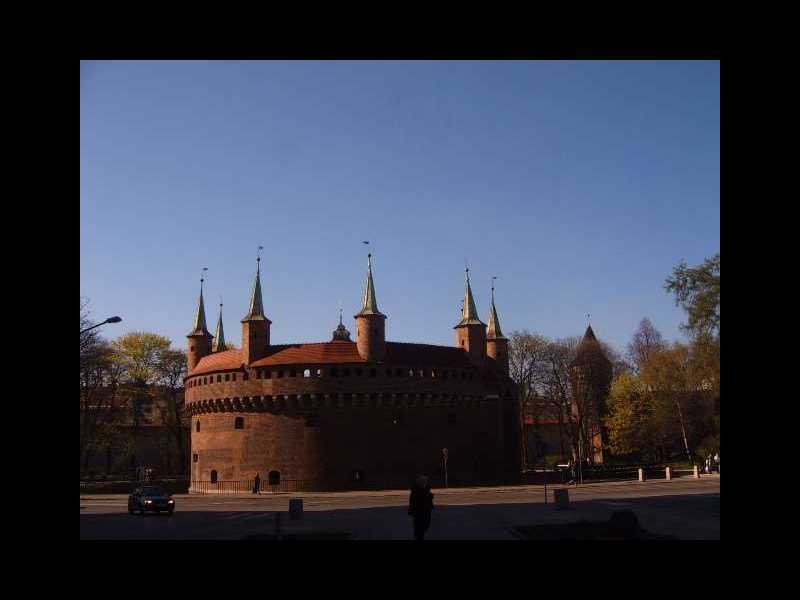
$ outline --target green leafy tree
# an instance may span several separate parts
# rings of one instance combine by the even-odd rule
[[[675,295],[676,304],[684,308],[688,316],[688,320],[684,327],[692,336],[719,336],[720,326],[720,254],[718,253],[712,257],[705,260],[701,265],[694,267],[689,267],[684,260],[674,268],[672,275],[667,278],[665,284],[665,289]]]

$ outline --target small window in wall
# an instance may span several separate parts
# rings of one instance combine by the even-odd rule
[[[217,375],[217,382],[221,382],[222,380],[221,375]]]
[[[338,370],[335,368],[331,368],[330,371],[330,377],[337,377],[338,375]]]
[[[318,415],[314,414],[308,414],[305,419],[305,427],[319,427],[319,419]]]
[[[196,422],[196,432],[199,432],[200,430],[200,422],[199,418]]]
[[[190,351],[194,351],[195,347],[193,345],[191,346],[190,347]]]
[[[269,472],[268,477],[268,483],[272,486],[276,486],[280,484],[280,480],[281,476],[279,471],[274,471],[274,470]]]
[[[303,372],[303,377],[306,378],[310,378],[311,376],[311,370],[309,369],[305,369]]]
[[[236,373],[233,373],[232,376],[232,381],[236,381]]]
[[[261,379],[262,377],[262,371],[261,369],[257,369],[256,372],[256,379]]]
[[[343,368],[343,376],[348,377],[346,376],[350,376],[350,372],[349,368],[345,368],[344,370]]]
[[[355,371],[356,376],[361,376],[363,373],[362,369],[360,368],[356,368]]]
[[[205,376],[203,379],[203,385],[206,385],[207,383],[207,379]]]
[[[399,377],[403,375],[403,370],[401,369],[396,369],[395,375]]]
[[[198,454],[197,453],[193,453],[193,462],[196,463],[198,462],[199,458]]]
[[[226,372],[225,377],[225,381],[230,381],[230,374],[227,374]]]
[[[283,378],[284,374],[283,370],[279,370],[277,373],[277,378]]]
[[[243,429],[244,427],[244,418],[242,417],[236,417],[235,420],[235,429]]]
[[[408,372],[408,376],[410,377],[414,377],[414,370],[410,368],[409,368]]]
[[[264,378],[267,379],[271,379],[271,372],[270,370],[266,370],[264,373]]]
[[[211,484],[212,483],[217,483],[218,478],[216,470],[211,470],[210,477]]]
[[[247,381],[249,378],[249,374],[246,372],[244,372],[243,375],[243,380]]]
[[[297,373],[296,370],[293,369],[289,371],[289,376],[292,377],[296,377]]]
[[[319,369],[316,369],[316,377],[320,378],[323,376],[323,372],[321,368],[317,368]]]

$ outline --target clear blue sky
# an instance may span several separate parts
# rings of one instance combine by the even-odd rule
[[[102,328],[108,338],[133,330],[157,331],[184,348],[196,305],[201,267],[208,267],[206,290],[207,322],[213,333],[221,293],[227,338],[238,346],[254,273],[257,246],[263,245],[262,286],[274,343],[329,340],[342,302],[349,330],[360,303],[366,267],[366,240],[371,240],[378,305],[387,316],[388,339],[451,345],[463,295],[465,257],[469,262],[478,311],[488,321],[491,275],[497,275],[497,307],[505,334],[524,327],[554,337],[583,334],[588,312],[597,335],[622,351],[641,318],[648,316],[668,339],[679,339],[684,314],[663,289],[663,280],[682,258],[695,265],[720,249],[720,62],[514,61],[510,62],[326,62],[82,62],[80,112],[80,294],[89,298],[95,320],[119,314],[124,322]]]

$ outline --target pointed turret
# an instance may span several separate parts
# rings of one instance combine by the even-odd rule
[[[188,367],[190,373],[201,359],[205,356],[211,353],[212,335],[207,331],[203,294],[203,290],[204,276],[201,276],[200,294],[197,309],[195,316],[193,330],[186,336],[189,340]],[[205,272],[207,268],[202,269]]]
[[[216,333],[214,341],[213,352],[220,352],[226,350],[226,345],[224,337],[223,323],[222,318],[222,308],[224,304],[220,303],[220,308],[218,321],[216,329]]]
[[[478,314],[471,289],[469,277],[469,269],[467,266],[466,271],[465,293],[460,322],[454,328],[456,332],[456,342],[458,346],[467,352],[471,360],[477,363],[482,363],[486,356],[486,325],[478,318]]]
[[[362,310],[355,316],[358,317],[364,315],[379,315],[383,316],[378,309],[375,292],[375,288],[373,278],[371,260],[371,252],[368,256],[368,270],[362,302]]]
[[[260,278],[260,251],[264,248],[259,245],[259,254],[257,258],[257,270],[253,286],[248,313],[242,320],[242,359],[248,365],[257,360],[266,356],[270,341],[270,329],[271,321],[264,315]]]
[[[361,357],[370,362],[377,362],[382,360],[385,355],[386,348],[385,337],[385,322],[386,316],[378,310],[372,271],[371,252],[368,256],[368,270],[362,302],[362,309],[354,317],[356,321],[356,331],[358,352]]]
[[[460,322],[455,326],[458,327],[466,325],[485,325],[478,317],[478,313],[471,289],[469,277],[469,268],[466,268],[466,277],[465,294]]]
[[[339,309],[340,314],[340,318],[339,323],[337,327],[333,333],[332,341],[351,341],[350,333],[347,329],[343,324],[342,319],[342,308]]]
[[[495,359],[497,363],[507,375],[509,371],[508,339],[502,333],[499,320],[496,309],[494,295],[494,285],[492,285],[491,292],[491,306],[487,336],[487,355],[491,358]]]

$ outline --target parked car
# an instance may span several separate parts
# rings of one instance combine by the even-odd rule
[[[156,486],[143,486],[135,489],[128,499],[128,512],[132,514],[137,511],[142,515],[147,511],[159,513],[165,511],[171,515],[174,511],[175,503],[171,495],[160,487]]]

